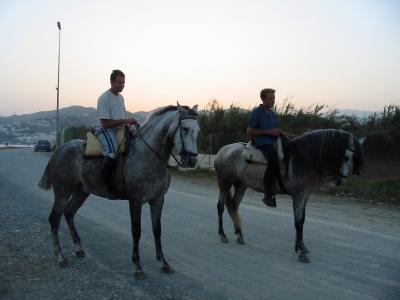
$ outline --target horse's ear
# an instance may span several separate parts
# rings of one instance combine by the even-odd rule
[[[363,144],[367,138],[368,137],[360,137],[358,140],[359,144],[362,145],[363,145]]]
[[[178,101],[177,102],[177,108],[180,113],[183,113],[184,112],[184,108],[180,105]]]
[[[192,110],[194,110],[197,114],[198,109],[198,105],[197,104],[193,106]]]

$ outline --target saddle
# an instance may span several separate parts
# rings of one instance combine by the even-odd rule
[[[263,157],[262,151],[258,149],[252,145],[251,141],[246,144],[244,149],[242,153],[242,157],[244,157],[247,161],[255,163],[263,164],[267,165],[268,164],[264,156]],[[282,140],[279,136],[274,143],[274,146],[277,151],[279,161],[281,161],[285,158],[282,144]]]
[[[91,131],[87,131],[87,140],[85,150],[85,157],[99,157],[103,156],[103,147],[100,141],[94,133],[94,129],[92,127]],[[129,138],[136,135],[136,127],[133,126],[129,127],[125,126],[118,129],[117,132],[117,141],[119,146],[118,151],[119,154],[125,154],[128,148],[126,145]]]

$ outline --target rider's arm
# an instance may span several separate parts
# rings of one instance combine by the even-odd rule
[[[260,129],[249,127],[248,127],[246,132],[250,137],[261,136],[266,135],[275,137],[279,135],[279,130],[278,128],[268,129]]]
[[[101,126],[104,128],[111,128],[120,126],[125,124],[132,125],[137,124],[137,123],[136,119],[132,118],[130,119],[113,120],[111,119],[101,119]]]

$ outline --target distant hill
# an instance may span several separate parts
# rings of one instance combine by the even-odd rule
[[[18,115],[14,115],[6,117],[0,117],[0,143],[33,143],[38,139],[45,139],[54,140],[56,128],[56,110],[50,111],[43,111],[30,114]],[[72,126],[90,126],[96,124],[96,109],[92,107],[72,106],[60,109],[59,116],[60,128]],[[127,118],[136,118],[139,123],[143,123],[148,113],[141,111],[136,113],[127,112]]]
[[[71,107],[66,107],[59,110],[59,115],[61,124],[70,126],[81,125],[87,126],[96,123],[96,109],[92,107],[70,106]],[[14,115],[6,117],[0,117],[0,124],[2,124],[20,121],[28,121],[44,119],[56,119],[56,109],[51,111],[43,111],[30,114],[18,115]],[[127,117],[133,117],[137,119],[140,123],[144,122],[147,112],[140,111],[135,113],[127,112]]]

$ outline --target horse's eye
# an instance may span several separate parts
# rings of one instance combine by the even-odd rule
[[[346,161],[349,161],[350,158],[349,157],[345,157],[344,160],[344,161],[348,162]]]
[[[183,131],[184,133],[188,133],[189,131],[189,129],[185,127],[183,127]]]

